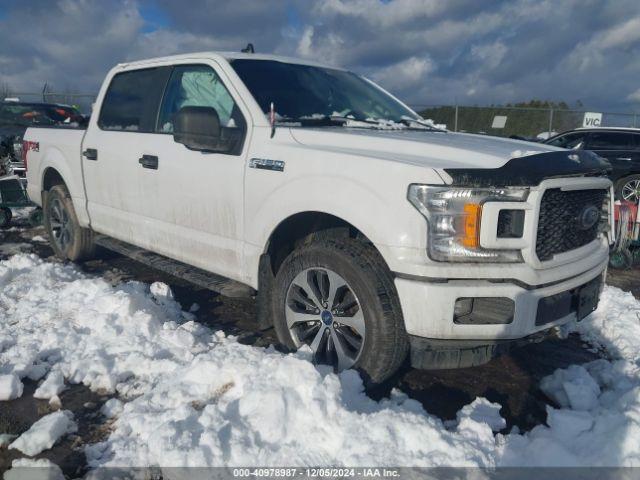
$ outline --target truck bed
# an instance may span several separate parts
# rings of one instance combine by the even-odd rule
[[[63,177],[71,195],[74,199],[79,201],[76,205],[84,204],[84,192],[82,176],[81,151],[82,143],[86,129],[78,127],[29,127],[25,133],[24,141],[37,142],[37,150],[31,149],[27,155],[28,194],[31,200],[38,205],[42,204],[41,194],[45,173],[41,160],[45,158],[51,159],[56,169]]]

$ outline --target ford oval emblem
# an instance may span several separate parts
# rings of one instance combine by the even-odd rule
[[[595,205],[589,205],[585,206],[579,214],[577,220],[578,228],[581,230],[588,230],[594,227],[598,223],[600,216],[600,211]]]

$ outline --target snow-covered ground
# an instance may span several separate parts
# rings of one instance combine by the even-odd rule
[[[495,434],[506,426],[499,413],[500,406],[479,398],[459,411],[457,421],[444,423],[398,390],[379,403],[365,396],[360,378],[353,370],[336,375],[326,368],[311,365],[307,351],[290,354],[243,345],[219,332],[214,332],[195,322],[191,313],[183,312],[166,285],[131,282],[113,287],[101,278],[89,277],[71,266],[46,262],[33,255],[18,254],[0,263],[0,376],[0,399],[23,394],[17,379],[41,380],[37,396],[55,401],[67,381],[118,395],[103,406],[103,415],[113,418],[113,429],[106,441],[85,447],[90,466],[198,466],[225,465],[467,466],[544,465],[640,466],[640,310],[640,304],[632,295],[607,286],[599,310],[574,328],[593,345],[606,349],[609,359],[561,370],[544,379],[540,387],[562,407],[548,407],[548,422],[526,433]],[[23,446],[29,453],[49,445],[76,425],[62,406],[57,418],[35,423],[29,431],[11,442],[10,448]]]

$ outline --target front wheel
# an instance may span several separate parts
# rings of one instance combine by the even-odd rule
[[[354,368],[360,371],[368,385],[380,384],[395,373],[406,358],[408,343],[399,301],[391,273],[377,253],[370,247],[352,239],[326,239],[297,249],[286,258],[276,276],[274,298],[274,325],[280,341],[291,349],[296,349],[306,345],[310,348],[316,363],[332,365],[336,371]]]
[[[64,185],[56,185],[44,195],[43,216],[43,223],[48,234],[51,246],[58,257],[64,260],[78,261],[88,259],[93,256],[95,249],[91,229],[82,228],[79,224],[71,198],[68,191]]]

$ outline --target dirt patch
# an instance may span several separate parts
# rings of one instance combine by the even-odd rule
[[[62,409],[71,411],[78,426],[78,431],[64,437],[51,448],[33,458],[45,458],[58,465],[69,478],[76,478],[86,473],[87,469],[84,451],[85,445],[95,443],[106,439],[110,431],[110,423],[100,412],[101,407],[111,397],[93,392],[83,385],[67,385],[68,388],[59,394]],[[18,399],[2,403],[0,411],[0,432],[15,435],[20,435],[29,429],[31,425],[44,416],[56,410],[47,400],[34,399],[33,395],[39,383],[23,379],[24,387],[23,395]],[[6,448],[0,448],[0,474],[9,469],[13,460],[25,456],[20,451]]]
[[[635,266],[637,267],[626,269],[617,269],[609,268],[607,274],[606,283],[610,285],[632,293],[636,298],[640,298],[640,266]]]

